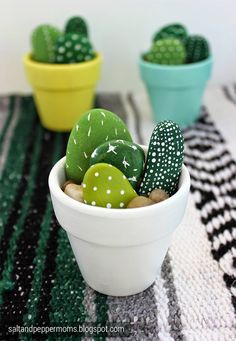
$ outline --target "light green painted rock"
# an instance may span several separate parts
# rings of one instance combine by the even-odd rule
[[[161,39],[154,42],[150,50],[144,55],[144,59],[152,63],[168,65],[175,65],[184,64],[186,59],[186,49],[183,42],[180,40],[172,37],[168,37],[170,38]]]
[[[68,179],[80,184],[82,181],[84,175],[89,167],[89,162],[92,152],[100,145],[107,141],[116,139],[120,139],[133,142],[125,123],[115,114],[105,109],[92,109],[84,114],[74,126],[71,132],[67,146],[66,161],[66,174]]]
[[[62,36],[62,32],[58,29],[55,27],[51,25],[44,24],[37,27],[33,30],[31,38],[32,52],[32,58],[36,61],[46,63],[54,63],[55,61],[55,45],[58,38]]]
[[[90,205],[103,207],[110,208],[125,208],[128,204],[133,198],[137,197],[137,194],[132,187],[126,177],[120,170],[113,166],[105,163],[99,163],[90,167],[86,173],[83,180],[84,196],[84,202]]]
[[[170,195],[173,195],[176,191],[178,187],[178,182],[183,162],[184,142],[182,133],[180,127],[175,123],[171,121],[162,121],[156,125],[150,140],[145,171],[139,190],[140,195],[149,195],[151,191],[158,188],[163,190]]]
[[[90,160],[90,165],[98,163],[105,163],[110,164],[114,166],[120,170],[128,179],[134,189],[136,189],[144,169],[145,155],[143,149],[138,145],[134,143],[122,140],[115,140],[113,141],[105,142],[105,143],[97,147],[92,154]]]

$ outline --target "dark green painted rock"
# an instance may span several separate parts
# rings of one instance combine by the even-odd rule
[[[186,60],[187,63],[193,63],[198,62],[204,60],[208,58],[210,54],[210,48],[208,42],[203,36],[198,35],[194,35],[188,37],[185,42],[187,55]]]
[[[93,109],[83,114],[79,121],[75,124],[72,130],[68,141],[66,157],[66,174],[68,179],[80,184],[82,181],[85,173],[89,167],[89,162],[92,152],[100,145],[107,141],[110,141],[116,139],[120,139],[133,142],[128,130],[125,124],[116,114],[104,109]]]
[[[184,142],[182,133],[180,127],[175,123],[171,121],[162,121],[156,125],[150,140],[144,176],[140,185],[139,190],[140,195],[149,195],[151,191],[158,188],[163,190],[170,195],[172,195],[176,192],[183,162]]]
[[[76,16],[71,18],[67,21],[67,22],[65,26],[65,33],[77,33],[84,36],[88,37],[88,30],[86,22],[82,17]]]
[[[164,39],[169,37],[173,37],[179,39],[184,40],[186,39],[188,35],[186,27],[181,24],[177,23],[173,23],[175,24],[172,24],[165,26],[154,35],[153,40],[154,41],[156,41],[160,39]]]
[[[80,35],[76,33],[68,33],[63,36],[59,37],[56,43],[55,50],[56,59],[56,63],[66,64],[83,62],[91,60],[95,57],[95,53],[93,49],[92,45],[87,37]]]
[[[122,140],[113,140],[105,143],[97,147],[92,154],[90,160],[90,165],[101,163],[105,163],[110,164],[114,166],[120,170],[128,179],[134,189],[136,189],[140,179],[143,172],[144,165],[145,159],[145,155],[143,149],[138,145],[134,143]]]
[[[128,180],[125,176],[120,170],[113,166],[105,163],[99,163],[90,167],[86,173],[83,180],[83,188],[84,202],[90,205],[103,207],[110,208],[126,208],[128,204],[133,198],[137,197],[137,194],[132,187]]]

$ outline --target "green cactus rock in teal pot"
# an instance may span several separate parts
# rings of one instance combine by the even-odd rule
[[[70,18],[67,22],[65,26],[65,33],[75,33],[88,37],[88,28],[86,22],[82,17],[76,16],[71,18]]]
[[[98,146],[108,141],[119,139],[132,142],[132,139],[128,130],[125,124],[116,114],[104,109],[92,109],[84,114],[74,126],[71,132],[67,146],[66,163],[66,174],[68,179],[80,184],[86,171],[89,167],[89,163],[91,155]]]
[[[187,56],[186,57],[186,62],[189,63],[193,63],[201,61],[208,58],[210,54],[210,50],[208,42],[203,36],[197,35],[192,35],[187,38],[185,43],[186,45],[186,52]]]
[[[137,196],[137,194],[132,187],[124,174],[120,170],[113,166],[109,164],[103,163],[99,163],[90,167],[86,173],[83,180],[83,188],[84,202],[90,205],[103,207],[110,208],[126,208],[129,202]]]
[[[151,192],[153,190],[158,188],[163,190],[171,196],[175,193],[178,187],[179,178],[181,171],[183,162],[184,142],[181,130],[177,124],[171,121],[162,121],[156,125],[150,140],[144,176],[139,188],[139,194],[148,196]]]
[[[145,159],[145,155],[143,149],[138,145],[134,143],[122,140],[115,140],[113,141],[105,142],[105,143],[97,147],[92,154],[90,160],[90,165],[101,163],[105,163],[110,164],[114,166],[120,170],[128,179],[134,189],[138,188],[137,187],[143,171]]]
[[[47,63],[54,63],[55,61],[55,46],[56,42],[58,39],[62,34],[60,30],[53,26],[44,24],[46,25],[41,25],[36,28],[33,32],[31,37],[32,53],[32,57],[35,61]]]
[[[171,38],[162,39],[155,42],[153,44],[150,51],[146,53],[143,57],[145,60],[152,63],[170,65],[175,65],[184,64],[186,59],[186,50],[184,45],[183,42],[178,39],[169,37]]]
[[[154,42],[158,40],[167,38],[172,37],[182,40],[184,40],[186,39],[188,35],[187,30],[184,25],[177,23],[173,24],[172,24],[165,26],[154,35],[153,40]]]
[[[77,63],[91,60],[95,57],[95,53],[91,44],[87,37],[80,35],[76,33],[68,33],[58,39],[56,45],[55,49],[56,59],[56,63],[61,63],[65,64],[72,63]]]

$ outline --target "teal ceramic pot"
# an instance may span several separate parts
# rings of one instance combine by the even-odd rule
[[[211,75],[213,61],[211,56],[209,58],[203,61],[191,64],[177,65],[164,65],[156,64],[145,61],[141,58],[139,62],[141,77],[146,86],[149,97],[155,118],[157,122],[168,119],[172,120],[182,126],[188,125],[194,122],[198,118],[200,111],[202,99],[207,82]]]

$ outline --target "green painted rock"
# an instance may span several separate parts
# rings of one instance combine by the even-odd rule
[[[66,163],[66,172],[67,178],[79,184],[82,182],[85,173],[89,167],[89,161],[92,153],[97,147],[105,142],[116,139],[120,139],[132,142],[132,139],[128,130],[125,124],[116,114],[104,109],[93,109],[83,114],[79,121],[75,124],[71,132],[67,146]]]
[[[170,65],[176,65],[183,64],[185,63],[186,55],[186,51],[185,46],[182,41],[178,39],[170,37],[171,38],[167,38],[159,40],[153,43],[153,44],[150,50],[144,55],[144,59],[152,63]]]
[[[105,143],[97,147],[92,154],[90,160],[90,165],[101,163],[105,163],[110,164],[114,166],[120,170],[128,179],[134,189],[136,189],[142,174],[144,166],[145,159],[145,155],[143,149],[138,145],[134,143],[122,140],[115,140],[113,141],[105,142]]]
[[[77,63],[91,60],[95,57],[95,53],[91,44],[88,38],[84,36],[80,35],[76,33],[68,33],[65,35],[60,37],[57,41],[55,49],[56,61],[56,63],[62,63],[66,64],[71,63]]]
[[[210,54],[210,50],[208,42],[204,37],[197,35],[193,35],[195,36],[190,36],[187,38],[185,43],[187,56],[186,57],[186,62],[189,63],[194,63],[208,58]]]
[[[152,134],[149,146],[144,176],[140,185],[139,191],[140,195],[144,195],[148,196],[153,190],[158,188],[163,190],[170,195],[173,195],[176,191],[178,187],[178,182],[183,162],[184,142],[181,130],[177,124],[171,121],[163,121],[157,124]]]
[[[47,63],[54,63],[55,61],[55,46],[56,42],[58,39],[62,34],[60,30],[53,26],[49,25],[41,25],[37,27],[36,27],[33,32],[31,37],[32,53],[32,57],[35,61]]]
[[[172,24],[165,26],[154,35],[153,40],[154,41],[156,41],[160,39],[164,39],[169,37],[173,37],[181,40],[185,40],[186,39],[188,35],[186,27],[181,24],[177,23],[173,23],[175,24]]]
[[[65,33],[77,33],[84,36],[88,37],[88,30],[86,22],[82,17],[76,16],[71,18],[70,18],[67,22],[65,26]]]
[[[126,177],[120,170],[113,166],[105,163],[100,163],[94,165],[89,168],[85,175],[83,180],[84,200],[85,203],[90,205],[103,207],[110,208],[125,208],[128,204],[133,198],[137,197],[137,194],[132,187]]]

